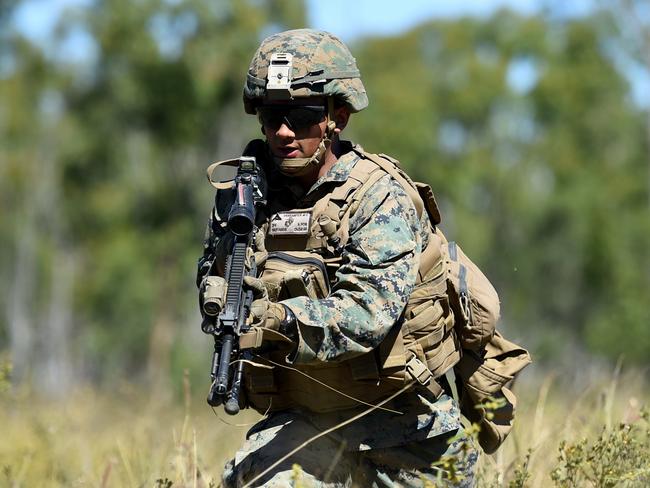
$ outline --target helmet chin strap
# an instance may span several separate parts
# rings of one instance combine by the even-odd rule
[[[294,177],[309,174],[314,168],[318,168],[322,163],[325,155],[332,142],[332,138],[336,124],[332,118],[333,114],[333,100],[330,96],[328,99],[328,110],[326,120],[326,128],[317,148],[311,157],[303,158],[282,158],[273,156],[274,163],[280,172],[285,175]]]

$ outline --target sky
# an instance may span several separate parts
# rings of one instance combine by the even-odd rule
[[[308,20],[311,27],[327,30],[339,36],[346,41],[351,41],[358,37],[368,35],[386,35],[399,34],[420,23],[433,18],[450,18],[464,15],[483,16],[489,15],[499,8],[506,6],[522,13],[530,14],[540,11],[545,4],[553,5],[553,9],[561,9],[570,15],[579,15],[589,11],[593,0],[573,0],[566,2],[547,0],[465,0],[461,1],[423,0],[406,0],[398,3],[393,0],[306,0],[308,12]],[[92,3],[88,0],[28,0],[21,5],[15,19],[15,23],[21,31],[31,38],[37,40],[46,38],[58,17],[67,6]]]
[[[545,5],[552,5],[554,10],[562,10],[562,15],[582,15],[590,10],[593,2],[589,0],[572,0],[564,2],[548,0],[405,0],[399,2],[388,0],[307,0],[308,12],[308,19],[312,27],[323,29],[332,32],[348,42],[358,37],[369,35],[394,35],[408,30],[416,25],[435,18],[452,18],[466,15],[475,16],[488,16],[500,8],[507,7],[524,14],[533,14],[542,10]]]
[[[487,17],[504,6],[524,14],[535,14],[547,8],[555,15],[563,17],[587,15],[597,0],[450,0],[403,0],[399,2],[392,0],[306,0],[309,26],[329,31],[349,42],[361,37],[398,35],[421,23],[437,18],[456,18],[462,16]],[[69,6],[89,4],[92,0],[27,0],[21,4],[14,18],[14,25],[29,38],[46,46],[48,37],[61,13]],[[79,31],[72,34],[63,46],[58,46],[58,55],[70,61],[81,60],[92,50],[93,43],[86,33]],[[650,74],[633,66],[625,69],[632,84],[633,97],[640,106],[650,107]]]

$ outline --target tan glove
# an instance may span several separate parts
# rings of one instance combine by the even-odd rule
[[[251,311],[250,318],[252,327],[262,327],[278,331],[287,316],[286,308],[279,303],[271,302],[268,296],[268,292],[262,280],[249,276],[244,276],[244,284],[253,291],[254,300],[251,305]]]

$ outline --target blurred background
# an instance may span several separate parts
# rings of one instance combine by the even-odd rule
[[[385,152],[399,159],[414,179],[431,183],[442,211],[444,233],[461,244],[495,284],[501,295],[504,334],[529,347],[536,362],[529,376],[555,370],[568,381],[580,382],[594,371],[611,370],[616,361],[646,371],[650,358],[650,4],[641,0],[412,2],[343,1],[255,0],[4,0],[0,2],[0,347],[5,381],[54,396],[65,395],[80,385],[106,386],[122,380],[179,392],[184,370],[196,385],[208,387],[211,339],[200,332],[194,270],[213,196],[203,172],[211,161],[238,155],[247,141],[260,135],[256,120],[242,112],[241,90],[249,62],[261,39],[277,31],[306,26],[326,29],[342,37],[356,56],[370,100],[370,108],[353,117],[344,134],[372,152]]]

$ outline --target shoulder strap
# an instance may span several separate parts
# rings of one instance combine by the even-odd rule
[[[424,203],[415,185],[405,173],[399,167],[396,161],[388,158],[388,157],[382,154],[362,153],[362,156],[371,160],[392,177],[399,183],[414,203],[418,217],[420,219],[425,208]]]
[[[320,226],[323,235],[330,239],[336,234],[335,241],[343,247],[349,238],[349,225],[350,209],[355,206],[360,194],[364,193],[385,173],[368,159],[360,158],[355,164],[346,180],[320,201],[314,207],[314,214],[320,216],[315,224]]]
[[[413,203],[419,220],[425,210],[434,226],[440,222],[440,217],[431,188],[427,185],[414,183],[400,167],[398,161],[383,154],[378,154],[367,153],[358,147],[354,147],[354,151],[360,158],[352,169],[347,180],[341,185],[335,188],[329,196],[320,203],[317,214],[324,217],[330,230],[326,230],[324,225],[320,225],[321,229],[326,236],[330,236],[336,233],[340,244],[344,246],[349,237],[349,220],[355,214],[363,197],[373,186],[380,179],[387,174],[397,181],[407,194]]]

